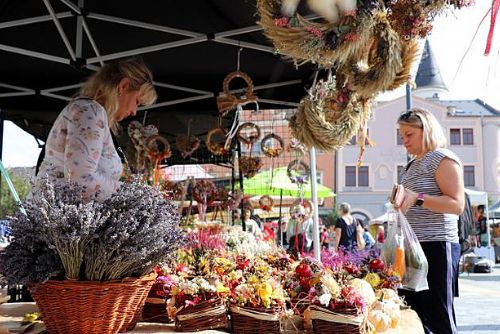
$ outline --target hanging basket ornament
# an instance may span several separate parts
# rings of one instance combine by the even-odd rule
[[[239,105],[244,105],[250,103],[257,103],[257,97],[254,93],[254,88],[252,80],[249,75],[243,72],[239,71],[235,71],[228,74],[225,78],[223,82],[223,95],[217,97],[217,105],[221,116],[225,116],[229,112],[235,109]],[[237,96],[231,93],[229,86],[230,82],[236,78],[240,78],[244,80],[247,85],[245,90],[245,94],[241,96]]]
[[[260,137],[261,133],[260,127],[254,123],[250,122],[245,122],[239,126],[237,133],[237,137],[240,142],[247,145],[252,145],[256,142],[257,142]]]
[[[301,185],[307,183],[310,175],[310,169],[308,165],[304,162],[300,160],[297,159],[290,162],[287,167],[287,175],[293,184],[294,183]]]
[[[271,212],[274,206],[274,200],[268,195],[264,195],[260,197],[259,201],[259,205],[262,210],[269,212]]]
[[[207,149],[213,154],[217,156],[221,156],[225,155],[229,152],[228,151],[225,147],[225,137],[227,133],[228,132],[224,129],[219,127],[220,128],[215,128],[209,131],[205,142]],[[224,140],[219,140],[215,141],[215,140],[217,136],[224,138],[222,139]]]
[[[257,174],[262,167],[263,165],[262,159],[258,158],[259,157],[242,156],[239,160],[239,168],[242,174],[247,178],[251,178]]]
[[[273,158],[277,157],[283,152],[284,148],[284,142],[282,138],[276,134],[272,133],[263,137],[261,141],[261,149],[264,155],[268,157]],[[277,143],[277,145],[274,144]]]

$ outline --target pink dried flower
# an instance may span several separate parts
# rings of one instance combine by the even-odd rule
[[[304,28],[309,32],[317,37],[321,37],[323,36],[323,32],[318,28],[309,26],[309,27]]]
[[[282,17],[280,18],[275,18],[274,21],[275,25],[279,27],[287,27],[289,23],[289,19],[286,17]]]

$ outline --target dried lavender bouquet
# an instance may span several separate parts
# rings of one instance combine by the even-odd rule
[[[169,201],[156,189],[137,181],[123,184],[114,196],[102,203],[91,200],[84,200],[82,187],[72,182],[51,184],[48,180],[42,180],[34,189],[32,195],[24,204],[27,214],[17,213],[11,223],[11,231],[14,239],[0,258],[0,270],[11,284],[22,284],[45,281],[52,278],[83,280],[108,280],[142,276],[151,271],[153,266],[168,257],[184,240],[178,227],[179,217],[175,205]]]

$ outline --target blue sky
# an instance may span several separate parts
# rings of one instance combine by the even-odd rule
[[[440,97],[444,99],[473,99],[480,98],[494,107],[500,109],[500,41],[500,23],[497,22],[491,53],[488,57],[483,56],[491,17],[486,18],[472,43],[472,39],[481,20],[491,5],[491,1],[478,1],[475,6],[458,11],[450,12],[437,18],[434,25],[434,29],[429,38],[444,80],[448,87],[449,93]],[[2,161],[7,167],[22,166],[31,166],[35,165],[40,150],[34,138],[10,122],[5,122],[3,142],[4,144]],[[383,99],[392,99],[404,94],[404,88],[388,94],[384,94]],[[459,70],[459,64],[470,45],[470,49]]]

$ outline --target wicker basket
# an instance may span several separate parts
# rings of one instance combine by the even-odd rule
[[[310,305],[310,314],[313,326],[313,332],[317,334],[327,334],[331,333],[342,334],[360,334],[365,332],[364,329],[365,317],[358,315],[356,308],[342,309],[337,310],[334,312],[329,310],[315,305]]]
[[[66,280],[62,281],[50,280],[45,283],[30,286],[31,293],[41,313],[46,327],[50,334],[111,334],[132,329],[135,325],[142,310],[142,306],[149,291],[156,278],[156,273],[140,278],[127,278],[120,281],[99,282],[89,281],[72,281]]]
[[[269,308],[256,308],[242,307],[232,304],[230,307],[231,322],[232,328],[232,333],[237,334],[244,334],[267,333],[265,334],[281,333],[281,317],[284,309],[279,307]]]
[[[175,312],[175,326],[177,331],[186,332],[191,332],[198,331],[221,328],[226,328],[228,324],[227,309],[225,302],[221,298],[217,297],[212,299],[204,301],[192,306],[186,307],[182,307]]]
[[[160,283],[156,282],[152,287],[146,299],[142,313],[142,318],[145,322],[162,323],[168,323],[172,321],[168,315],[166,301],[170,297],[168,293],[164,290],[164,285],[161,281]]]

